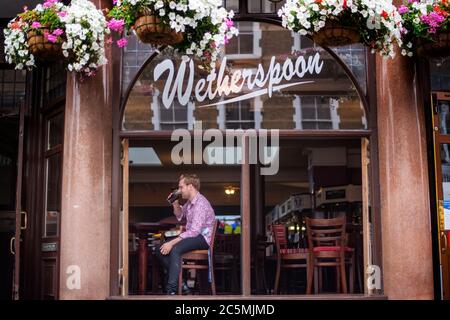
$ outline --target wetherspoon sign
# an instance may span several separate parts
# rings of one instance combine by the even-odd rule
[[[276,57],[272,55],[268,70],[265,70],[260,62],[254,75],[253,69],[240,69],[234,70],[231,75],[225,74],[225,69],[227,58],[223,58],[219,71],[213,70],[206,78],[201,78],[194,84],[194,61],[191,59],[183,59],[177,71],[173,62],[171,59],[162,60],[155,68],[153,74],[155,83],[165,73],[167,73],[166,81],[164,86],[162,98],[163,105],[168,109],[171,107],[176,96],[180,105],[186,106],[190,100],[192,95],[199,104],[198,107],[204,107],[213,106],[219,104],[223,105],[249,99],[267,94],[272,97],[273,92],[295,86],[315,82],[313,81],[300,81],[306,74],[317,75],[321,73],[324,63],[321,59],[320,54],[316,53],[306,59],[301,55],[294,60],[290,58],[286,58],[282,64],[276,61]],[[221,98],[220,102],[208,104],[209,103],[201,104],[207,99],[211,101],[217,98]],[[186,85],[183,93],[183,83],[187,73]],[[233,98],[228,99],[226,98],[233,93]],[[281,84],[284,80],[290,83]],[[242,94],[242,91],[251,93]],[[248,88],[245,91],[244,86]],[[257,90],[253,89],[257,86]]]

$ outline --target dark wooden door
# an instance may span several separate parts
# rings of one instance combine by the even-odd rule
[[[435,154],[436,185],[438,209],[438,224],[439,242],[440,262],[442,278],[441,277],[442,289],[442,295],[445,300],[450,300],[450,248],[449,244],[450,240],[450,92],[435,92],[432,97],[433,105],[433,124],[434,132]]]
[[[22,236],[22,230],[27,229],[27,213],[22,210],[22,188],[23,166],[24,135],[24,125],[25,103],[22,103],[20,108],[19,119],[19,128],[18,147],[17,170],[16,195],[15,210],[15,219],[16,223],[15,228],[15,234],[11,241],[11,250],[15,257],[13,277],[12,297],[15,301],[19,299],[20,270],[21,261],[20,257]],[[24,225],[22,225],[22,214],[23,216]]]
[[[63,140],[64,114],[62,107],[55,110],[44,117],[46,125],[43,166],[44,177],[43,182],[42,196],[43,200],[42,207],[43,217],[41,251],[41,282],[41,295],[42,299],[49,300],[58,299],[59,283],[59,264],[60,242],[61,201],[62,167]]]

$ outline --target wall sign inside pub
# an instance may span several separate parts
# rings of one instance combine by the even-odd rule
[[[174,101],[176,94],[179,104],[186,106],[193,95],[198,102],[203,102],[207,98],[211,100],[222,97],[239,94],[243,91],[250,91],[250,93],[245,94],[226,100],[221,100],[220,104],[224,105],[241,101],[253,98],[267,94],[272,97],[273,92],[295,86],[315,82],[313,81],[300,81],[289,83],[281,84],[282,81],[290,81],[295,77],[301,80],[306,74],[315,75],[320,74],[324,64],[319,53],[317,53],[305,59],[304,55],[299,55],[294,62],[290,57],[285,59],[283,64],[277,61],[275,56],[271,57],[268,70],[265,70],[262,64],[258,64],[256,75],[253,69],[238,69],[233,71],[231,75],[225,74],[225,68],[227,64],[227,57],[223,58],[218,74],[214,68],[205,79],[201,77],[194,86],[194,61],[191,59],[183,59],[177,71],[173,61],[170,59],[165,59],[156,66],[154,72],[154,82],[158,81],[163,74],[167,72],[166,80],[162,96],[162,101],[165,108],[169,109]],[[218,103],[199,105],[199,107],[205,107],[217,105]],[[262,89],[253,92],[255,86]],[[187,80],[184,87],[185,78],[187,72]],[[244,90],[245,85],[248,90]],[[176,72],[176,78],[173,77]]]

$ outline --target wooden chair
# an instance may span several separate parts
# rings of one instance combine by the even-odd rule
[[[228,293],[235,294],[239,293],[239,274],[240,244],[240,234],[216,234],[215,240],[214,257],[214,270],[216,274],[221,276],[221,281],[222,287],[221,293]],[[229,273],[231,280],[228,284],[231,286],[229,291],[226,290],[227,285],[226,276]]]
[[[252,248],[251,261],[251,265],[252,275],[254,278],[255,289],[256,294],[261,294],[259,293],[267,294],[266,267],[266,240],[265,236],[261,235],[256,235],[256,242]]]
[[[336,267],[336,276],[338,292],[342,287],[342,292],[346,294],[347,292],[346,267],[345,269],[346,260],[353,265],[353,249],[346,246],[345,242],[346,238],[345,228],[346,222],[346,216],[330,219],[316,219],[306,218],[306,224],[309,249],[311,253],[311,260],[309,274],[307,294],[311,295],[314,271],[319,270],[319,279],[322,267]],[[346,259],[350,255],[352,259]]]
[[[211,289],[212,295],[216,295],[216,291],[214,275],[214,246],[217,228],[218,224],[218,220],[215,220],[212,233],[211,239],[210,250],[196,250],[188,252],[182,255],[181,260],[181,266],[179,275],[178,288],[178,294],[181,295],[182,293],[182,280],[183,270],[204,270],[209,271],[209,268],[211,268]],[[209,266],[209,262],[208,251],[210,251],[211,259],[211,266]],[[196,277],[198,277],[198,273],[196,271]]]
[[[309,276],[310,268],[310,255],[308,249],[298,248],[287,248],[288,242],[287,240],[285,226],[283,225],[272,224],[271,226],[274,240],[275,240],[277,260],[276,272],[274,288],[274,294],[279,294],[279,284],[281,272],[284,269],[294,269],[305,268],[307,272],[307,287],[310,287],[309,281],[313,279]]]

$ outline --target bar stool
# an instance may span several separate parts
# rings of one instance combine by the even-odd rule
[[[214,254],[214,248],[215,236],[218,224],[218,220],[215,220],[212,233],[211,240],[210,248],[207,250],[196,250],[188,252],[182,255],[181,260],[181,264],[179,276],[178,287],[178,294],[181,295],[182,293],[182,284],[183,270],[205,270],[210,271],[211,277],[211,289],[212,295],[216,295],[216,291],[214,275],[214,264],[213,260]],[[198,275],[196,271],[196,276],[198,279]]]

